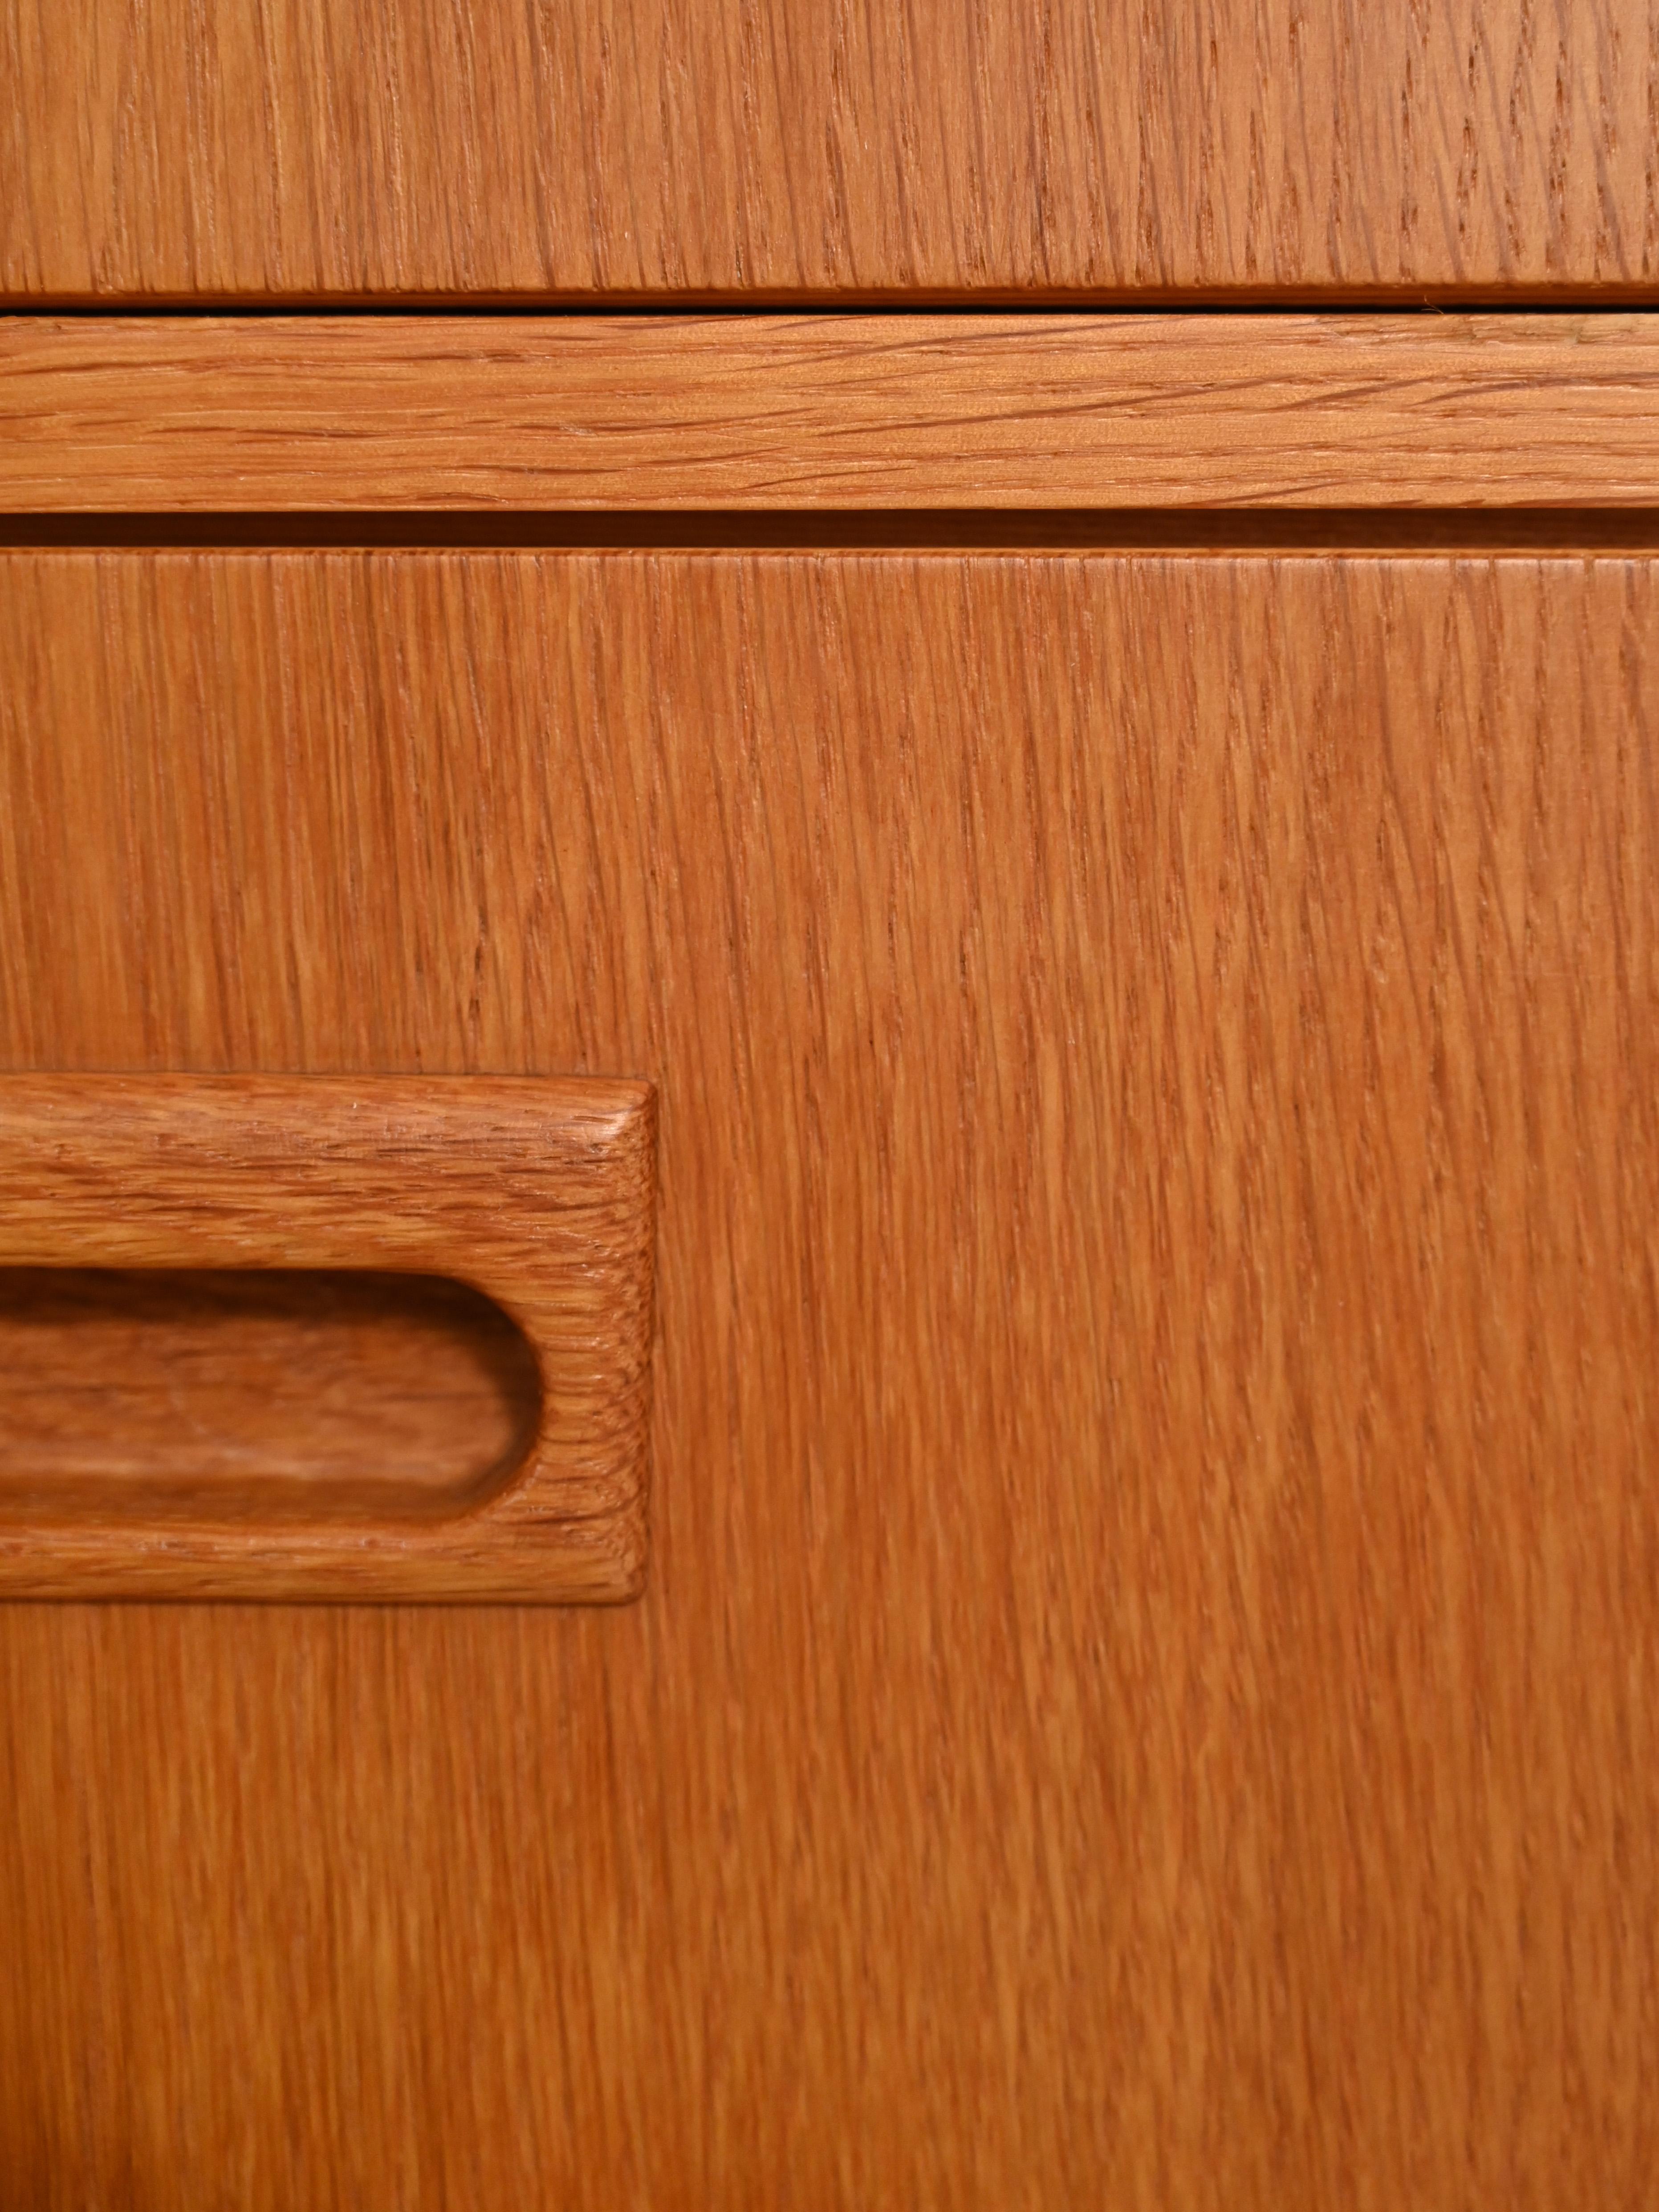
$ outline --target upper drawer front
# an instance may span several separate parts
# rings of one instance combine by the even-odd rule
[[[1486,0],[1307,9],[1298,0],[1054,0],[1044,9],[938,0],[900,9],[856,0],[586,0],[568,6],[384,5],[381,0],[0,0],[0,294],[30,299],[509,295],[538,297],[868,295],[1508,294],[1650,286],[1659,276],[1651,84],[1659,0]]]

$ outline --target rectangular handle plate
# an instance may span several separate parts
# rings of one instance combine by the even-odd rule
[[[616,1601],[637,1594],[643,1572],[654,1224],[655,1101],[648,1084],[596,1078],[0,1076],[0,1596]],[[508,1464],[455,1489],[398,1463],[421,1422],[376,1413],[388,1390],[443,1387],[441,1329],[462,1330],[453,1358],[530,1378]],[[235,1480],[211,1477],[216,1437],[183,1427],[173,1449],[154,1408],[171,1389],[186,1424],[203,1403],[226,1408]],[[280,1370],[270,1417],[272,1468],[321,1437],[310,1481],[262,1475],[256,1389]],[[83,1348],[88,1367],[150,1358],[160,1376],[91,1373],[54,1421],[51,1391]],[[335,1401],[363,1376],[372,1383],[354,1426]],[[348,1326],[359,1351],[351,1360],[317,1350]],[[447,1400],[449,1425],[470,1420],[465,1387]],[[131,1437],[95,1432],[143,1406]],[[53,1347],[30,1389],[31,1325],[34,1348]],[[497,1341],[516,1331],[520,1369]]]

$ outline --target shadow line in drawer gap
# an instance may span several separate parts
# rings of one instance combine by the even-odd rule
[[[0,1522],[18,1517],[343,1521],[441,1519],[477,1503],[507,1480],[528,1451],[537,1429],[541,1393],[535,1355],[516,1325],[482,1292],[446,1277],[379,1272],[0,1267]]]
[[[1261,510],[678,511],[568,514],[465,511],[92,514],[0,517],[0,546],[12,549],[331,550],[682,550],[691,552],[930,551],[1420,552],[1528,553],[1659,550],[1659,511],[1582,508]]]

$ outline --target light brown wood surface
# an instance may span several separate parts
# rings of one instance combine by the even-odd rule
[[[0,1268],[386,1269],[471,1282],[518,1324],[535,1358],[543,1393],[520,1465],[487,1468],[488,1485],[459,1501],[405,1478],[401,1498],[388,1498],[384,1468],[347,1486],[295,1488],[248,1468],[246,1482],[215,1498],[176,1495],[179,1468],[165,1466],[147,1494],[72,1477],[46,1496],[26,1464],[0,1478],[0,1595],[612,1601],[636,1595],[643,1574],[654,1185],[654,1108],[649,1085],[623,1081],[163,1075],[0,1076]],[[0,1465],[10,1457],[0,1418]]]
[[[1214,316],[514,317],[0,319],[0,507],[15,511],[381,509],[1296,508],[1659,505],[1659,315]]]
[[[165,296],[761,295],[1343,292],[1480,295],[1654,287],[1659,281],[1659,137],[1654,122],[1656,0],[1456,0],[1307,8],[1292,0],[1056,0],[1025,8],[964,0],[855,7],[837,0],[583,0],[581,6],[479,6],[471,0],[4,0],[0,8],[0,292],[66,301]]]
[[[583,2205],[1645,2208],[1659,2156],[1659,577],[1646,559],[570,555],[12,555],[0,583],[0,1052],[12,1066],[637,1073],[660,1085],[662,1158],[651,1569],[641,1602],[612,1612],[50,1607],[1,1608],[0,2130],[18,2203]]]

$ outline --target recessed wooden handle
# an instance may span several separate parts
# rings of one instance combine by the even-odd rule
[[[427,1372],[420,1330],[468,1329],[500,1365],[480,1292],[522,1334],[537,1384],[511,1462],[460,1494],[368,1466],[348,1481],[262,1482],[257,1465],[241,1480],[179,1488],[150,1435],[151,1480],[67,1479],[24,1462],[39,1418],[15,1419],[7,1458],[6,1377],[0,1375],[0,1595],[616,1601],[636,1594],[642,1573],[653,1230],[655,1100],[648,1085],[607,1079],[0,1076],[0,1269],[44,1271],[36,1312],[51,1308],[53,1344],[74,1347],[76,1316],[104,1325],[103,1345],[143,1341],[136,1323],[111,1336],[107,1271],[138,1271],[166,1289],[157,1310],[204,1355],[204,1279],[236,1285],[212,1310],[274,1343],[289,1346],[285,1404],[304,1402],[310,1347],[337,1323],[392,1347],[375,1372]],[[4,1310],[27,1321],[31,1276],[12,1274]],[[344,1389],[343,1363],[320,1359],[317,1391]],[[410,1424],[386,1421],[386,1450],[407,1449]],[[378,1315],[375,1285],[415,1285]],[[257,1295],[264,1270],[286,1286],[263,1306]],[[15,1407],[26,1385],[10,1361]]]

